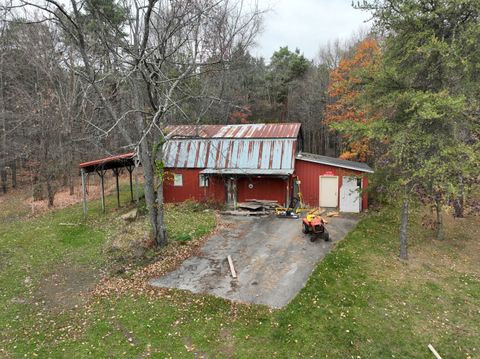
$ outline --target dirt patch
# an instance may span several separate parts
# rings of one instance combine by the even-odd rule
[[[232,358],[235,357],[235,339],[228,328],[222,328],[220,331],[220,336],[222,339],[222,344],[219,348],[219,351],[228,358]]]
[[[133,332],[130,331],[126,328],[119,322],[114,320],[111,324],[116,330],[123,334],[128,343],[132,345],[138,345],[140,344],[139,340],[135,337]]]
[[[80,306],[87,302],[89,292],[94,288],[100,277],[98,271],[90,267],[70,263],[68,264],[63,264],[55,268],[55,273],[48,276],[41,281],[35,295],[35,300],[43,303],[46,309],[54,312],[59,312]]]
[[[209,357],[206,353],[198,351],[195,346],[191,337],[184,337],[183,339],[184,345],[187,351],[188,352],[193,354],[194,358],[203,359],[208,359]]]

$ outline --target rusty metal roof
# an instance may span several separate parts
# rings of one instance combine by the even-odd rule
[[[80,163],[79,167],[83,169],[87,172],[92,172],[100,168],[105,169],[124,167],[128,165],[133,165],[133,160],[137,153],[131,152],[132,153],[121,154],[87,162]]]
[[[209,175],[213,174],[228,175],[248,175],[252,176],[257,175],[268,175],[281,176],[285,176],[293,174],[294,170],[293,169],[283,170],[273,170],[251,169],[246,170],[236,169],[206,169],[199,172],[202,174]]]
[[[177,137],[198,138],[234,138],[239,139],[252,138],[296,138],[298,137],[301,125],[300,123],[271,123],[267,124],[254,124],[232,125],[178,125],[166,126],[165,131],[172,140]]]
[[[293,171],[296,152],[296,138],[288,138],[272,139],[268,138],[258,139],[214,138],[206,139],[173,139],[168,141],[164,146],[164,152],[165,166],[169,168],[193,168],[216,169],[236,169],[244,171],[246,174],[250,170],[264,170],[266,175],[270,170],[273,173],[279,170]]]

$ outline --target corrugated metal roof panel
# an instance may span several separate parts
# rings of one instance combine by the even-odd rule
[[[296,159],[317,163],[343,168],[359,171],[361,172],[374,173],[373,169],[365,163],[357,162],[331,157],[302,152],[297,155]]]
[[[293,170],[294,166],[296,137],[295,139],[194,139],[187,140],[169,140],[164,146],[164,150],[165,166],[169,168],[194,168],[227,169],[247,169],[270,170]]]
[[[231,125],[173,125],[165,127],[165,131],[169,137],[173,139],[176,137],[199,138],[285,138],[297,138],[300,130],[301,124],[299,123],[270,123],[268,124],[253,124]]]
[[[132,152],[130,153],[129,153],[113,156],[108,157],[92,161],[80,163],[79,166],[80,168],[84,168],[97,165],[100,165],[117,161],[132,159],[136,156],[136,153]]]
[[[285,176],[293,174],[293,169],[283,170],[253,169],[248,170],[248,173],[246,173],[240,169],[206,169],[199,172],[202,174],[213,174],[236,175],[268,175]]]

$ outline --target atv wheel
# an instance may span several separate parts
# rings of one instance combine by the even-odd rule
[[[309,232],[309,228],[304,222],[303,224],[302,231],[304,234],[308,234]]]
[[[326,230],[323,234],[323,237],[325,241],[330,241],[330,237],[328,232]]]

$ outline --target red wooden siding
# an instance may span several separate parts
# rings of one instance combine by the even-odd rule
[[[200,187],[200,183],[199,178],[201,169],[166,169],[166,174],[164,184],[164,197],[166,203],[171,203],[182,202],[191,199],[191,200],[204,201],[209,200],[221,203],[225,202],[225,187],[222,179],[218,177],[210,177],[208,187]],[[183,186],[174,186],[173,181],[173,174],[181,174],[183,178]]]
[[[165,180],[164,189],[165,202],[182,202],[189,199],[200,201],[209,200],[225,204],[226,198],[225,184],[221,176],[209,176],[209,187],[200,187],[199,178],[202,169],[167,169],[167,175]],[[338,176],[338,206],[340,198],[340,189],[342,185],[343,176],[355,176],[362,177],[362,188],[368,188],[368,178],[365,173],[297,159],[295,163],[295,174],[301,181],[301,190],[305,204],[314,207],[319,206],[319,177],[323,175]],[[251,176],[239,178],[237,182],[237,200],[241,202],[251,199],[275,200],[284,206],[287,199],[287,193],[291,192],[292,185],[287,184],[287,180],[279,178]],[[173,177],[174,173],[183,175],[183,186],[173,186]],[[362,194],[362,209],[368,209],[367,193]],[[253,188],[249,188],[249,184],[253,184]]]
[[[278,178],[259,177],[249,177],[245,178],[239,178],[237,184],[238,202],[243,202],[249,199],[276,200],[279,204],[284,205],[286,200],[287,192],[287,180]],[[254,185],[250,190],[249,184]]]
[[[330,166],[297,159],[295,163],[295,173],[301,181],[301,191],[305,203],[313,207],[319,206],[319,177],[325,175],[338,176],[338,206],[340,199],[340,189],[342,185],[343,176],[359,176],[363,177],[362,188],[367,188],[368,184],[368,177],[362,172],[339,168],[339,167]],[[362,209],[368,209],[368,198],[366,193],[363,193],[362,202]]]

